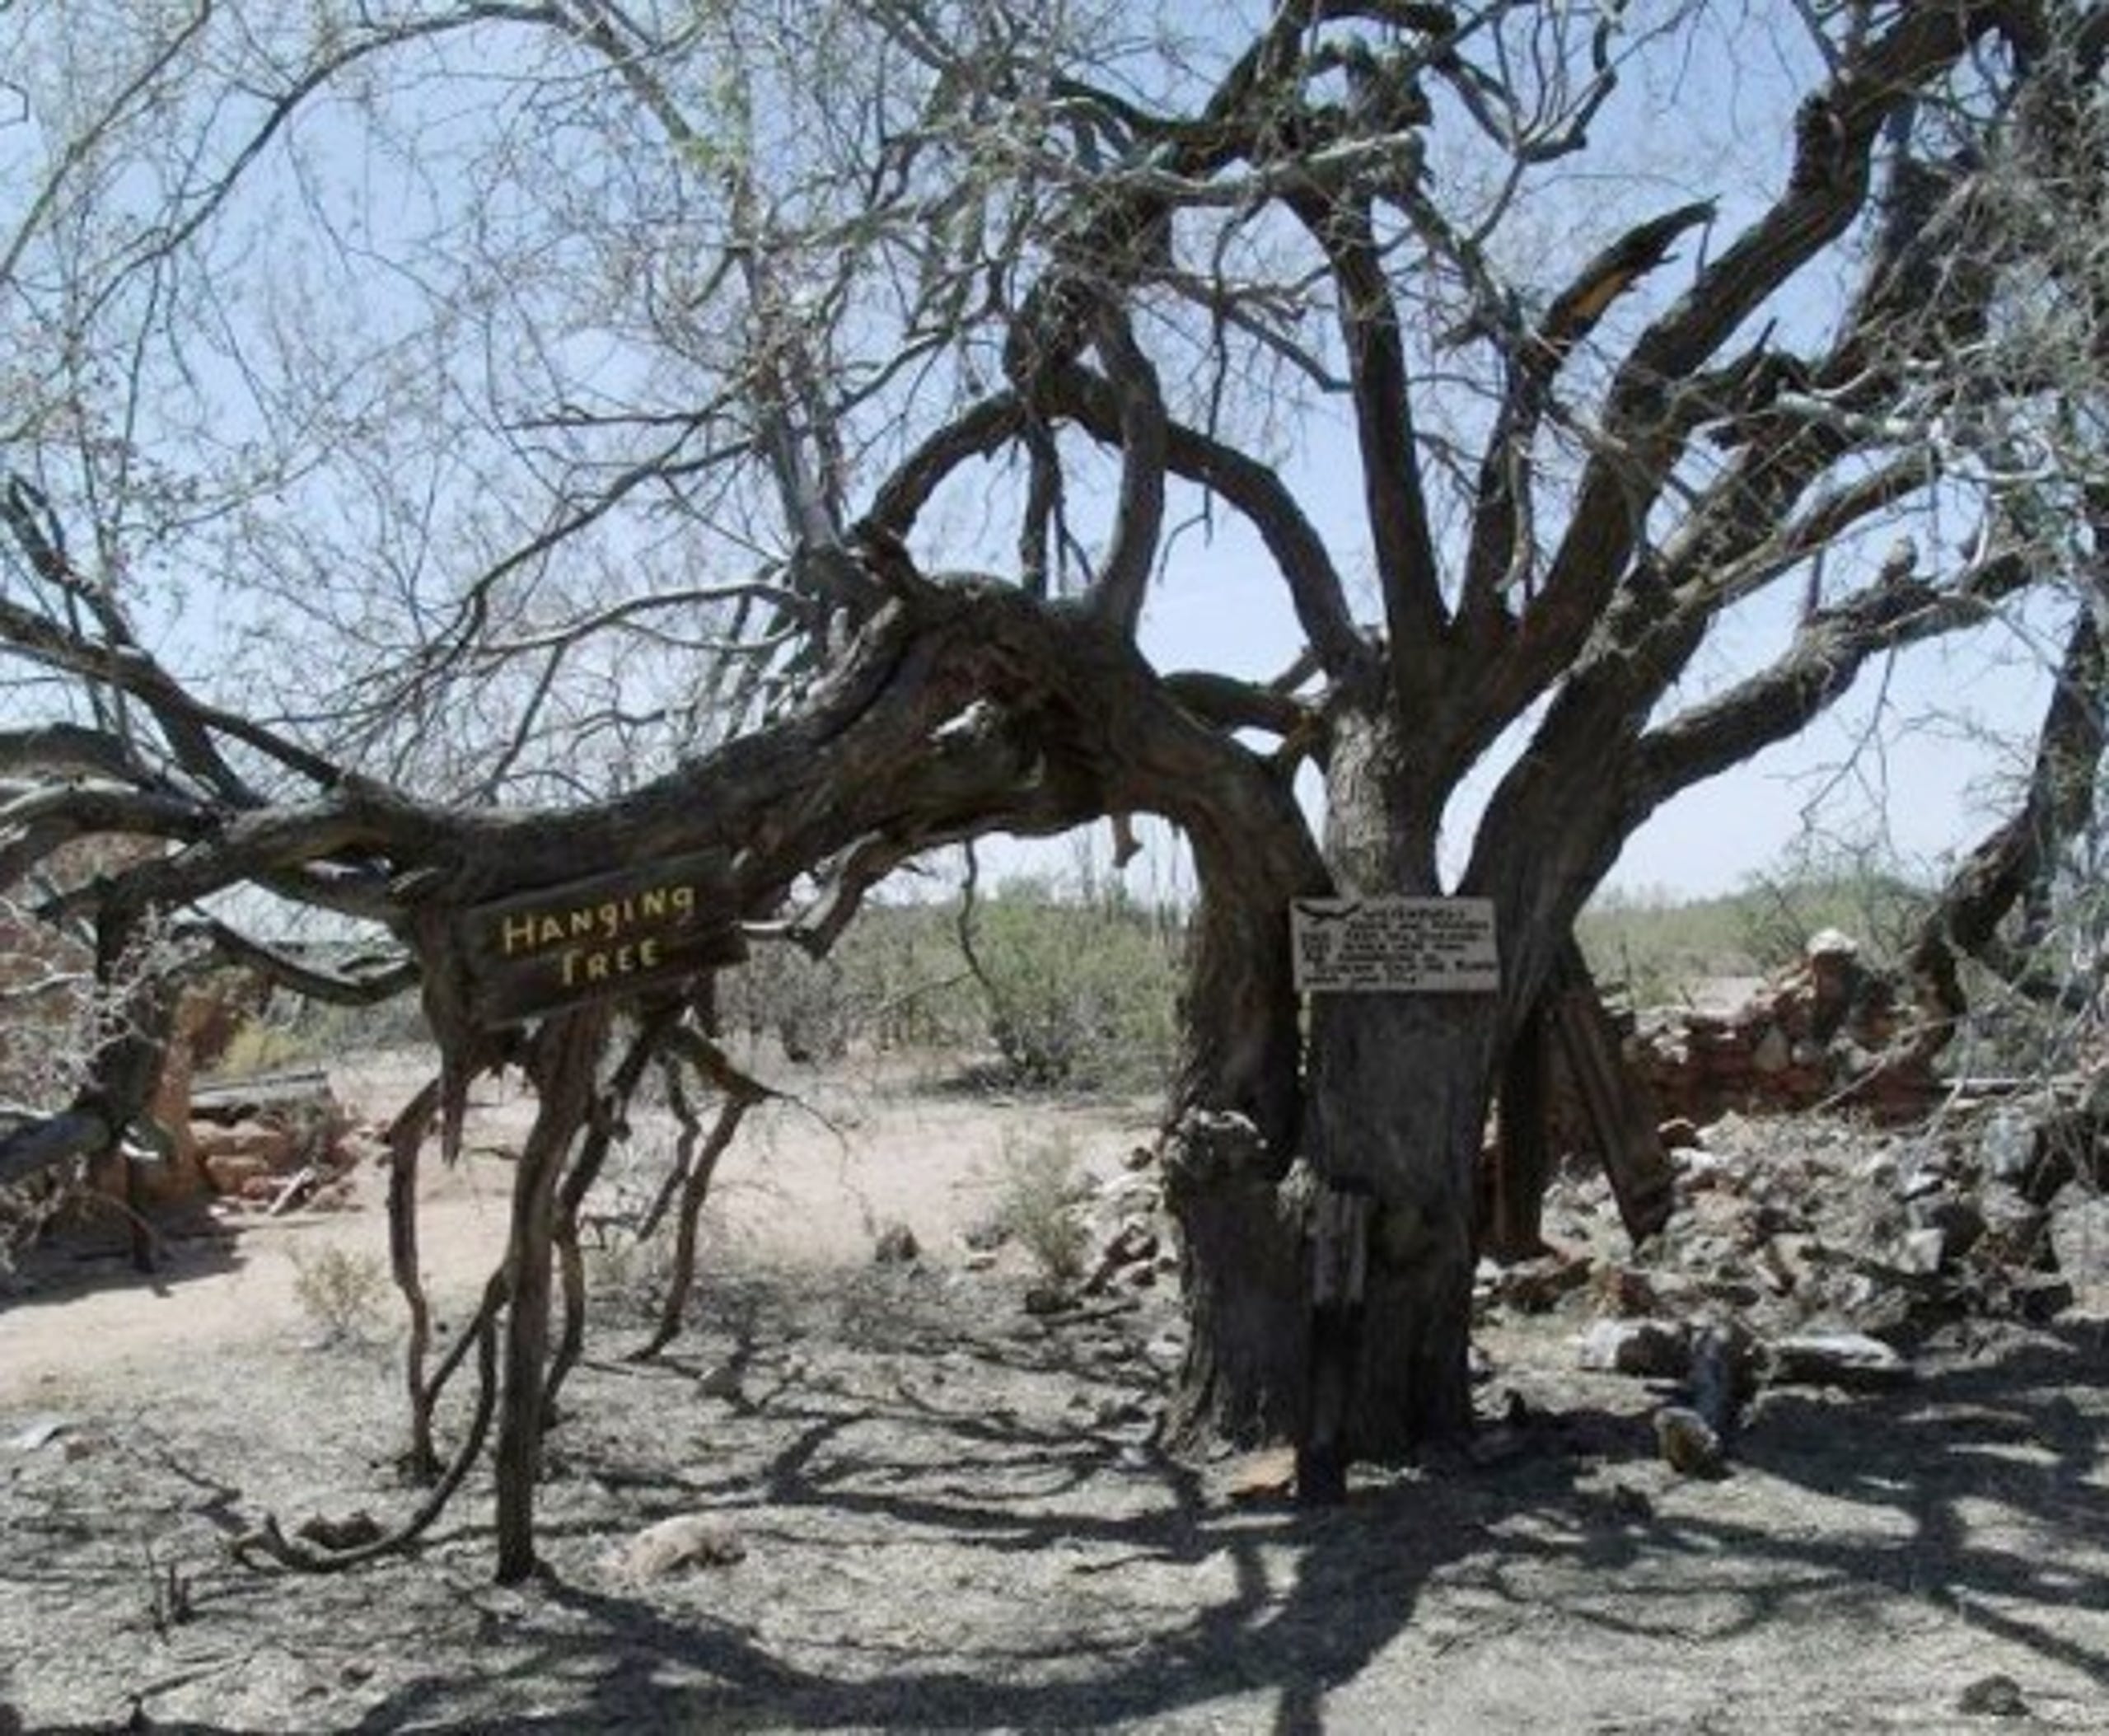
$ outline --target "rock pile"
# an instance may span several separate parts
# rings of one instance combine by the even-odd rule
[[[1087,1295],[1152,1288],[1177,1269],[1170,1224],[1162,1206],[1162,1188],[1153,1149],[1139,1144],[1129,1150],[1123,1172],[1102,1184],[1083,1205],[1090,1248],[1083,1287]]]
[[[1916,1119],[1936,1102],[1940,1087],[1929,1058],[1905,1041],[1906,1023],[1896,983],[1863,963],[1856,943],[1834,929],[1812,937],[1801,962],[1733,1009],[1662,1008],[1627,1017],[1626,1055],[1665,1116],[1703,1124],[1726,1112],[1790,1111],[1832,1105],[1849,1107],[1890,1125]]]
[[[1636,1251],[1624,1240],[1607,1183],[1597,1173],[1571,1173],[1554,1182],[1546,1201],[1546,1229],[1558,1252],[1510,1266],[1481,1262],[1475,1303],[1483,1322],[1521,1313],[1573,1320],[1581,1369],[1660,1381],[1697,1382],[1709,1341],[1737,1392],[1767,1383],[1878,1389],[1912,1378],[1911,1353],[1933,1331],[1965,1317],[2045,1324],[2083,1299],[2097,1308],[2109,1301],[2109,1155],[2100,1118],[2087,1107],[1988,1106],[1906,1134],[1807,1118],[1765,1122],[1731,1112],[1699,1129],[1675,1155],[1676,1207],[1666,1229]]]
[[[161,1151],[113,1155],[96,1166],[90,1179],[96,1192],[124,1200],[157,1206],[176,1206],[210,1199],[240,1209],[273,1211],[340,1209],[349,1203],[353,1172],[360,1162],[384,1153],[372,1130],[356,1128],[323,1073],[313,1071],[183,1090],[181,1103],[164,1100],[155,1106],[168,1143]]]

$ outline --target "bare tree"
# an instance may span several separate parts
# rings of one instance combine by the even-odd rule
[[[2042,306],[2035,247],[1998,186],[2029,169],[2032,105],[2096,87],[2109,12],[2055,0],[1807,6],[1768,50],[1756,176],[1662,199],[1616,145],[1696,115],[1749,21],[1742,10],[1296,0],[1205,21],[1087,0],[864,0],[834,7],[428,0],[286,8],[23,2],[0,21],[28,110],[0,283],[21,382],[1,627],[22,718],[95,742],[92,777],[26,779],[5,811],[11,877],[66,837],[112,831],[166,840],[166,853],[49,906],[94,918],[112,946],[149,918],[205,910],[237,946],[225,897],[247,886],[375,928],[416,971],[443,1047],[443,1122],[475,1070],[524,1057],[549,1086],[508,1278],[507,1572],[523,1571],[557,1172],[592,1117],[578,1057],[599,1030],[567,1012],[530,1036],[487,1028],[464,989],[463,909],[657,858],[704,859],[722,943],[829,944],[887,872],[942,844],[1154,812],[1185,835],[1200,887],[1167,1152],[1193,1329],[1172,1419],[1179,1435],[1296,1434],[1312,1397],[1310,1214],[1363,1240],[1368,1329],[1333,1367],[1343,1453],[1387,1457],[1466,1425],[1471,1174],[1492,1083],[1584,899],[1654,807],[1811,722],[1886,653],[1962,629],[2072,566],[2041,508],[2060,487],[2062,377],[1988,366]],[[1449,893],[1492,901],[1502,961],[1496,994],[1320,997],[1300,1022],[1285,913],[1298,896]],[[1257,533],[1301,630],[1270,684],[1154,666],[1137,643],[1151,582],[1183,529],[1223,513]],[[1358,529],[1330,539],[1284,460],[1322,438],[1355,475]],[[117,1139],[137,1104],[115,1072],[69,1107],[77,1144]],[[1778,655],[1752,663],[1737,622],[1775,596],[1801,600]],[[696,1041],[681,995],[654,992],[644,1027]],[[1452,798],[1489,756],[1499,775],[1475,819]],[[1464,818],[1470,845],[1446,883],[1438,840]],[[0,1147],[0,1175],[52,1153],[29,1138]],[[1324,789],[1316,829],[1292,788],[1307,763]]]

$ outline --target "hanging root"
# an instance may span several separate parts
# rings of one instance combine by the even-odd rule
[[[390,1159],[387,1200],[391,1272],[395,1284],[404,1300],[409,1322],[405,1363],[405,1379],[410,1411],[411,1440],[408,1457],[411,1475],[423,1481],[435,1477],[439,1469],[432,1438],[430,1404],[424,1397],[425,1365],[430,1343],[430,1309],[419,1270],[416,1188],[420,1152],[442,1097],[442,1081],[436,1077],[415,1095],[390,1124],[385,1138]]]
[[[648,1016],[596,1103],[579,1153],[559,1184],[552,1233],[561,1285],[562,1317],[559,1338],[546,1378],[544,1393],[545,1428],[554,1424],[559,1390],[582,1354],[587,1303],[585,1270],[579,1238],[579,1214],[586,1196],[598,1179],[616,1139],[627,1136],[627,1116],[633,1097],[677,1013],[671,1008]]]
[[[677,1165],[647,1223],[655,1226],[672,1196],[676,1176],[680,1178],[675,1258],[659,1325],[651,1338],[627,1358],[634,1363],[652,1359],[679,1335],[694,1282],[699,1238],[699,1221],[716,1167],[749,1109],[773,1093],[735,1067],[716,1046],[697,1032],[685,1030],[677,1032],[685,1061],[726,1095],[722,1107],[700,1150],[694,1149],[699,1121],[676,1089],[670,1094],[684,1125]]]
[[[463,1345],[473,1341],[478,1351],[478,1397],[470,1426],[456,1453],[418,1508],[399,1530],[347,1548],[332,1549],[304,1538],[288,1538],[274,1515],[266,1514],[260,1524],[228,1543],[231,1556],[246,1566],[260,1567],[260,1558],[293,1571],[319,1574],[342,1571],[409,1548],[436,1521],[483,1450],[495,1410],[497,1397],[497,1315],[507,1287],[502,1272],[490,1280],[472,1332],[463,1336]]]

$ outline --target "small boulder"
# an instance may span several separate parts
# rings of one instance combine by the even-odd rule
[[[732,1527],[720,1515],[706,1512],[676,1515],[657,1522],[642,1531],[621,1551],[617,1564],[620,1571],[636,1580],[658,1579],[694,1568],[729,1565],[745,1559],[746,1546]]]
[[[1831,1385],[1854,1390],[1882,1390],[1909,1383],[1915,1375],[1910,1364],[1890,1345],[1863,1334],[1840,1331],[1802,1334],[1777,1341],[1769,1346],[1769,1378],[1775,1384]]]
[[[1690,1358],[1690,1330],[1682,1323],[1653,1319],[1600,1321],[1581,1336],[1578,1360],[1582,1369],[1648,1378],[1681,1378],[1689,1369]]]
[[[921,1258],[920,1243],[912,1230],[905,1223],[894,1222],[882,1229],[877,1238],[873,1258],[876,1263],[881,1265],[912,1265]]]
[[[1716,1431],[1695,1411],[1680,1406],[1664,1406],[1655,1413],[1653,1421],[1661,1458],[1682,1476],[1715,1479],[1726,1475],[1727,1468],[1722,1444]]]
[[[1957,1711],[1971,1716],[2022,1717],[2028,1715],[2031,1710],[2018,1683],[2008,1675],[1994,1673],[1970,1682],[1960,1692],[1956,1704]]]

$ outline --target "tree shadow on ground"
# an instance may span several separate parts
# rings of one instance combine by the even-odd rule
[[[1475,1527],[1456,1523],[1439,1489],[1399,1487],[1367,1495],[1335,1512],[1231,1512],[1205,1505],[1195,1474],[1158,1461],[1148,1472],[1170,1499],[1155,1512],[1132,1516],[1022,1515],[1002,1504],[907,1487],[893,1495],[827,1488],[810,1474],[834,1431],[824,1422],[802,1432],[775,1470],[767,1498],[779,1509],[810,1503],[943,1537],[950,1546],[1001,1556],[1090,1543],[1115,1552],[1120,1562],[1193,1568],[1220,1554],[1228,1558],[1236,1589],[1149,1633],[1100,1633],[1063,1645],[1058,1679],[1018,1679],[1048,1656],[989,1649],[981,1658],[928,1667],[905,1648],[881,1675],[836,1673],[786,1660],[741,1622],[675,1613],[646,1598],[599,1586],[554,1583],[545,1593],[574,1631],[544,1639],[507,1668],[517,1681],[583,1680],[583,1694],[563,1709],[504,1720],[475,1713],[436,1724],[459,1705],[459,1682],[438,1677],[413,1683],[367,1713],[358,1728],[378,1731],[404,1727],[493,1730],[690,1728],[1096,1728],[1269,1688],[1279,1691],[1278,1731],[1316,1731],[1325,1693],[1363,1667],[1410,1619],[1428,1574],[1479,1541]],[[1076,1490],[1105,1472],[1117,1448],[1072,1439],[1059,1478]],[[1288,1546],[1299,1561],[1287,1594],[1274,1587],[1262,1551]],[[997,1429],[971,1431],[962,1453],[1004,1435]],[[669,1674],[707,1681],[673,1687]]]
[[[541,1528],[547,1556],[574,1566],[535,1595],[547,1603],[503,1656],[410,1682],[367,1711],[358,1727],[498,1730],[690,1728],[1092,1728],[1167,1715],[1232,1696],[1270,1695],[1277,1732],[1317,1731],[1326,1694],[1366,1666],[1410,1623],[1430,1575],[1487,1544],[1489,1523],[1517,1502],[1562,1499],[1579,1462],[1555,1439],[1498,1472],[1374,1478],[1339,1509],[1232,1505],[1210,1493],[1202,1472],[1159,1454],[1125,1429],[975,1402],[984,1389],[878,1383],[851,1394],[775,1384],[732,1414],[769,1436],[767,1453],[676,1471],[652,1448],[602,1438],[564,1448],[565,1462],[624,1492],[632,1523],[702,1509],[762,1527],[760,1556],[805,1551],[821,1575],[881,1538],[883,1551],[942,1550],[977,1593],[1015,1583],[1020,1597],[1061,1598],[1074,1585],[1085,1605],[1074,1627],[1054,1610],[993,1632],[964,1616],[955,1634],[918,1646],[869,1621],[793,1646],[774,1640],[732,1599],[768,1595],[766,1587],[716,1579],[708,1610],[660,1585],[644,1595],[613,1575],[575,1570],[580,1551],[606,1541],[606,1517],[552,1515]],[[1120,1380],[1133,1394],[1148,1381],[1111,1343],[1111,1320],[1023,1338],[940,1339],[910,1311],[891,1321],[867,1313],[855,1336],[914,1359],[942,1348],[970,1369],[968,1383],[990,1376]],[[943,1576],[927,1569],[881,1591],[908,1600],[944,1597]],[[752,1364],[753,1310],[735,1299],[734,1359]],[[548,1704],[550,1682],[564,1683],[563,1706],[493,1716],[494,1705]],[[1154,1575],[1161,1590],[1129,1597],[1129,1575]],[[698,1347],[692,1372],[716,1363]]]
[[[2109,1679],[2109,1626],[2072,1612],[2109,1610],[2109,1524],[2102,1327],[2073,1327],[1878,1397],[1779,1390],[1765,1397],[1723,1484],[1673,1484],[1639,1407],[1579,1406],[1486,1429],[1470,1455],[1415,1472],[1367,1476],[1340,1509],[1228,1504],[1218,1479],[1153,1453],[1136,1420],[1114,1426],[1063,1411],[1063,1394],[1146,1390],[1108,1327],[1018,1336],[989,1320],[970,1337],[907,1304],[886,1317],[884,1286],[849,1289],[867,1349],[849,1350],[832,1329],[788,1335],[767,1295],[728,1288],[676,1366],[601,1366],[558,1435],[542,1536],[556,1573],[525,1592],[490,1589],[479,1510],[419,1557],[329,1588],[253,1577],[217,1586],[204,1620],[291,1645],[274,1622],[302,1605],[325,1649],[385,1652],[419,1673],[331,1702],[330,1727],[492,1731],[770,1728],[1082,1728],[1218,1720],[1302,1736],[1339,1715],[1334,1696],[1378,1661],[1426,1668],[1451,1646],[1525,1631],[1573,1650],[1578,1625],[1616,1645],[1800,1635],[1858,1603],[1934,1598],[1972,1627],[2081,1676]],[[740,1567],[642,1584],[609,1570],[602,1551],[656,1518],[701,1511],[729,1520],[751,1547]],[[732,1361],[744,1373],[745,1400],[695,1400],[698,1373]],[[804,1378],[783,1375],[796,1344],[821,1347]],[[208,1733],[213,1724],[154,1721],[150,1728]],[[1804,1500],[1814,1522],[1783,1523]]]
[[[1878,1394],[1779,1389],[1765,1395],[1735,1444],[1733,1481],[1754,1475],[1788,1485],[1826,1522],[1783,1529],[1734,1500],[1691,1500],[1592,1553],[1592,1565],[1608,1570],[1645,1565],[1644,1557],[1681,1556],[1700,1570],[1620,1579],[1615,1601],[1585,1589],[1554,1600],[1560,1614],[1624,1633],[1690,1635],[1693,1604],[1710,1599],[1705,1636],[1716,1641],[1859,1598],[1920,1599],[1983,1634],[2102,1684],[2109,1681],[2109,1434],[2097,1394],[2109,1370],[2109,1329],[2097,1322],[2064,1327],[1973,1364],[1946,1367],[1903,1389]],[[1557,1547],[1540,1538],[1508,1538],[1484,1583],[1544,1617],[1549,1580],[1515,1570]]]
[[[769,1514],[849,1523],[854,1535],[933,1540],[989,1562],[1054,1549],[1083,1553],[1086,1574],[1213,1566],[1216,1593],[1142,1612],[1135,1626],[1088,1622],[1054,1654],[1043,1624],[1038,1650],[962,1639],[935,1652],[845,1640],[837,1669],[769,1640],[757,1621],[685,1609],[599,1581],[550,1584],[544,1594],[566,1631],[536,1634],[503,1666],[515,1687],[562,1680],[577,1696],[562,1709],[502,1718],[467,1711],[462,1678],[444,1673],[407,1684],[368,1713],[360,1728],[535,1729],[1091,1727],[1174,1715],[1229,1696],[1270,1696],[1280,1736],[1321,1729],[1328,1695],[1362,1671],[1413,1623],[1432,1575],[1642,1638],[1676,1626],[1650,1600],[1710,1601],[1709,1638],[1729,1638],[1863,1595],[1933,1598],[1983,1631],[2096,1679],[2109,1679],[2109,1655],[2066,1619],[2074,1609],[2109,1608],[2109,1575],[2017,1542],[2033,1527],[2109,1541],[2109,1496],[2100,1482],[2105,1430],[2063,1390],[2102,1372],[2100,1329],[2077,1327],[1997,1361],[1938,1373],[1907,1392],[1873,1397],[1773,1392],[1739,1446],[1739,1476],[1773,1479],[1867,1509],[1869,1523],[1786,1532],[1695,1494],[1661,1514],[1602,1473],[1652,1472],[1652,1436],[1639,1416],[1585,1410],[1536,1422],[1501,1462],[1376,1482],[1340,1509],[1240,1509],[1208,1500],[1200,1476],[1114,1434],[942,1410],[905,1396],[879,1406],[778,1408],[779,1445],[758,1477],[708,1476],[662,1488],[665,1512],[743,1497]],[[1147,1495],[1139,1511],[1094,1507],[1093,1496],[1121,1478]],[[2011,1513],[1995,1537],[1966,1508],[1987,1500]],[[933,1434],[916,1451],[873,1447],[913,1426]],[[1574,1589],[1617,1579],[1616,1597]]]
[[[142,1274],[133,1263],[130,1226],[114,1206],[95,1210],[91,1220],[67,1226],[16,1257],[7,1291],[0,1291],[0,1319],[10,1313],[59,1306],[105,1290],[142,1290],[166,1298],[191,1281],[232,1271],[244,1264],[238,1232],[217,1220],[202,1203],[180,1205],[148,1212],[153,1270]]]

